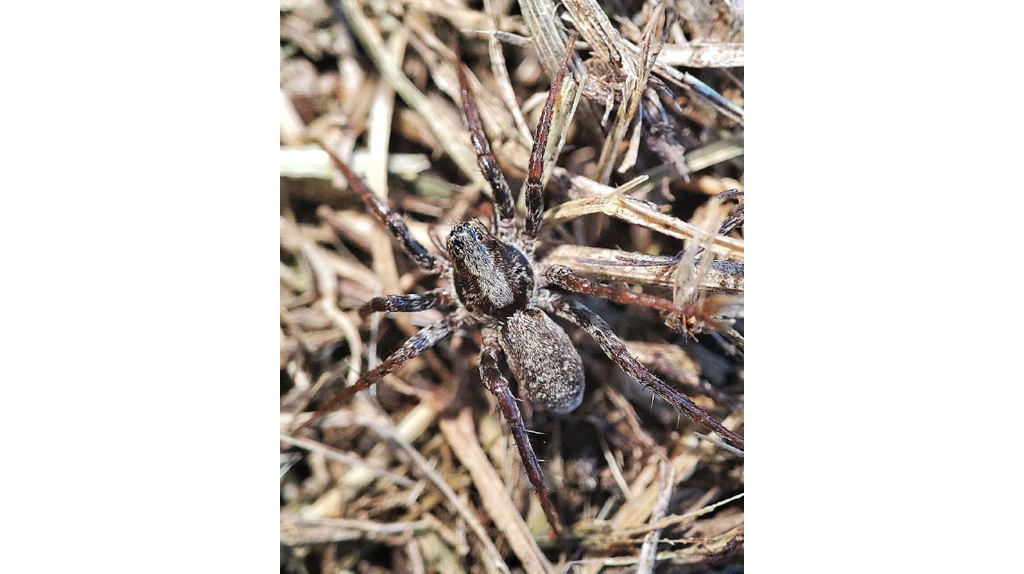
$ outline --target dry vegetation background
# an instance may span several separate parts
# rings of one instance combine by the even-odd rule
[[[545,224],[539,259],[572,267],[578,274],[671,300],[688,311],[681,316],[589,297],[580,298],[606,320],[642,362],[734,431],[743,434],[742,194],[717,195],[743,186],[743,2],[657,2],[552,0],[340,0],[281,0],[281,569],[286,572],[741,572],[743,557],[743,459],[626,376],[583,331],[566,327],[586,364],[587,392],[583,406],[561,420],[522,403],[553,499],[572,534],[566,547],[559,547],[520,464],[518,452],[478,374],[479,332],[453,335],[324,419],[316,431],[290,432],[313,412],[324,381],[352,382],[422,327],[439,319],[438,311],[361,317],[357,308],[376,295],[424,291],[435,286],[400,250],[338,175],[314,139],[325,139],[408,223],[414,235],[431,248],[430,228],[443,238],[455,222],[491,214],[490,193],[476,164],[459,103],[453,47],[458,42],[493,150],[515,191],[523,181],[536,122],[571,29],[580,32],[571,79],[564,85],[549,151],[563,144],[547,171]]]

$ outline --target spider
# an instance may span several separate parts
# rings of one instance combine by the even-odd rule
[[[577,34],[572,35],[560,70],[551,87],[536,132],[525,185],[526,214],[521,230],[516,227],[512,194],[486,139],[461,60],[456,63],[462,104],[480,169],[491,187],[496,207],[489,227],[476,219],[459,223],[450,232],[443,247],[444,257],[435,255],[413,238],[401,216],[389,209],[326,144],[320,144],[374,216],[389,230],[406,254],[427,273],[447,277],[455,293],[441,287],[421,294],[388,295],[371,299],[363,308],[363,315],[375,312],[412,312],[434,309],[446,312],[445,318],[422,329],[379,365],[322,407],[298,431],[459,329],[479,328],[482,336],[479,365],[481,380],[494,397],[511,430],[527,475],[557,536],[562,539],[562,524],[548,494],[540,464],[529,439],[517,402],[498,363],[503,354],[524,398],[556,415],[568,414],[581,404],[585,387],[583,363],[565,331],[550,318],[552,314],[576,324],[596,340],[606,355],[635,380],[647,387],[692,420],[721,436],[725,442],[742,451],[744,440],[648,371],[629,351],[601,317],[565,293],[552,289],[598,296],[617,301],[680,311],[670,302],[589,281],[563,266],[547,265],[535,258],[535,243],[543,216],[542,167],[555,103],[570,63]]]

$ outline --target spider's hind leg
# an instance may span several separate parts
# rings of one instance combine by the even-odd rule
[[[497,333],[491,329],[484,329],[480,360],[480,369],[481,377],[486,387],[495,397],[506,421],[510,427],[528,478],[539,496],[542,508],[557,536],[561,541],[564,535],[560,518],[549,497],[541,467],[528,436],[517,402],[509,387],[509,383],[498,367],[498,359],[501,348]]]
[[[553,297],[550,302],[548,308],[557,314],[587,331],[598,343],[607,356],[635,380],[654,392],[679,411],[696,423],[718,434],[729,445],[743,452],[744,439],[718,422],[705,411],[647,370],[638,360],[631,355],[625,345],[601,317],[582,304],[562,297]]]
[[[353,385],[345,388],[336,396],[319,409],[312,417],[297,428],[292,432],[297,433],[312,424],[349,399],[356,393],[367,388],[387,375],[402,367],[405,363],[421,354],[447,336],[454,330],[456,323],[455,317],[450,315],[444,319],[422,329],[414,336],[406,341],[398,350],[393,353],[379,365],[359,378]]]

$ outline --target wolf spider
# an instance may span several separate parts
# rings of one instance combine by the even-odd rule
[[[603,319],[581,303],[548,287],[668,310],[681,310],[669,302],[618,288],[592,283],[563,266],[548,265],[534,259],[535,241],[543,218],[542,169],[554,106],[570,62],[576,37],[573,33],[561,69],[551,87],[536,132],[525,187],[526,214],[522,229],[516,229],[512,194],[486,139],[461,60],[456,63],[462,103],[479,165],[492,190],[496,209],[489,228],[478,220],[463,221],[451,230],[444,245],[445,258],[431,253],[411,235],[402,217],[389,209],[326,144],[324,148],[353,189],[417,265],[430,274],[446,276],[454,286],[454,295],[443,287],[420,294],[388,295],[371,299],[362,310],[364,315],[374,312],[413,312],[439,308],[447,314],[443,319],[422,329],[379,365],[322,407],[301,429],[431,347],[457,329],[476,326],[483,332],[479,368],[483,383],[492,394],[509,425],[529,479],[556,534],[562,536],[561,521],[549,497],[540,465],[529,439],[516,399],[498,365],[503,353],[525,399],[557,415],[569,413],[581,404],[585,387],[583,363],[565,331],[549,317],[548,312],[568,320],[592,335],[607,356],[638,382],[646,386],[692,420],[720,435],[725,442],[742,451],[744,440],[651,373],[633,357]]]

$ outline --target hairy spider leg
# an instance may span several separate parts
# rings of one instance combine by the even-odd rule
[[[578,34],[574,31],[569,38],[568,45],[561,68],[552,85],[540,120],[537,127],[534,139],[534,144],[529,163],[528,176],[525,186],[526,196],[526,214],[522,236],[527,252],[532,253],[534,240],[540,227],[544,205],[542,193],[542,181],[544,158],[556,99],[559,93],[573,54]]]
[[[742,225],[744,221],[744,204],[741,202],[734,210],[722,223],[718,233],[720,235],[727,235],[732,232],[735,228]],[[731,189],[719,193],[717,197],[721,200],[736,198],[740,198],[744,196],[744,192],[737,189]]]
[[[362,306],[359,311],[360,316],[364,318],[375,312],[416,312],[440,307],[441,308],[448,307],[454,302],[450,292],[442,288],[438,288],[419,294],[390,295],[375,297]]]
[[[668,312],[684,321],[688,318],[696,318],[715,329],[719,331],[728,332],[731,328],[716,319],[699,305],[688,305],[684,307],[662,298],[636,293],[628,289],[600,284],[575,274],[569,268],[559,265],[553,265],[544,272],[545,279],[551,284],[572,292],[600,297],[621,304],[635,304]]]
[[[470,90],[466,72],[460,53],[456,51],[457,64],[456,66],[463,108],[470,132],[472,144],[477,155],[479,166],[492,191],[496,208],[496,234],[506,241],[515,234],[514,217],[514,208],[511,191],[505,177],[493,155]]]
[[[351,386],[345,388],[334,398],[322,407],[308,420],[293,431],[297,433],[317,421],[343,403],[348,400],[356,393],[369,387],[382,378],[398,369],[410,360],[416,357],[450,334],[454,329],[456,320],[454,316],[449,316],[444,319],[421,329],[417,334],[406,341],[402,346],[383,361],[380,365],[363,375]]]
[[[356,192],[374,215],[389,231],[398,241],[405,252],[422,268],[433,274],[441,274],[447,267],[447,261],[427,251],[425,247],[413,238],[405,222],[400,215],[392,211],[382,202],[332,149],[322,141],[316,142],[322,147],[349,183],[350,187]]]
[[[499,354],[502,353],[497,332],[489,328],[484,328],[480,359],[480,370],[481,378],[487,388],[495,397],[505,419],[511,430],[528,478],[537,493],[546,516],[559,539],[563,540],[563,530],[559,516],[549,497],[541,467],[528,436],[517,402],[509,387],[509,383],[498,367]]]
[[[550,303],[550,309],[560,316],[568,320],[587,331],[598,343],[606,355],[635,380],[651,390],[696,423],[718,434],[728,444],[743,452],[744,438],[726,428],[698,406],[651,373],[629,353],[625,345],[602,318],[581,303],[556,296]]]
[[[635,304],[682,315],[686,312],[685,308],[679,306],[668,300],[644,294],[637,293],[625,288],[605,285],[591,281],[574,273],[567,267],[559,265],[552,265],[544,273],[544,277],[551,284],[572,292],[600,297],[621,304]]]
[[[542,273],[545,279],[551,284],[572,292],[599,297],[621,304],[635,304],[668,312],[684,320],[688,317],[694,317],[720,331],[729,332],[732,328],[723,324],[697,305],[680,306],[665,299],[644,294],[636,293],[629,289],[600,284],[575,274],[567,267],[559,265],[552,265]],[[723,344],[732,345],[723,339]],[[722,337],[716,330],[715,335]]]

